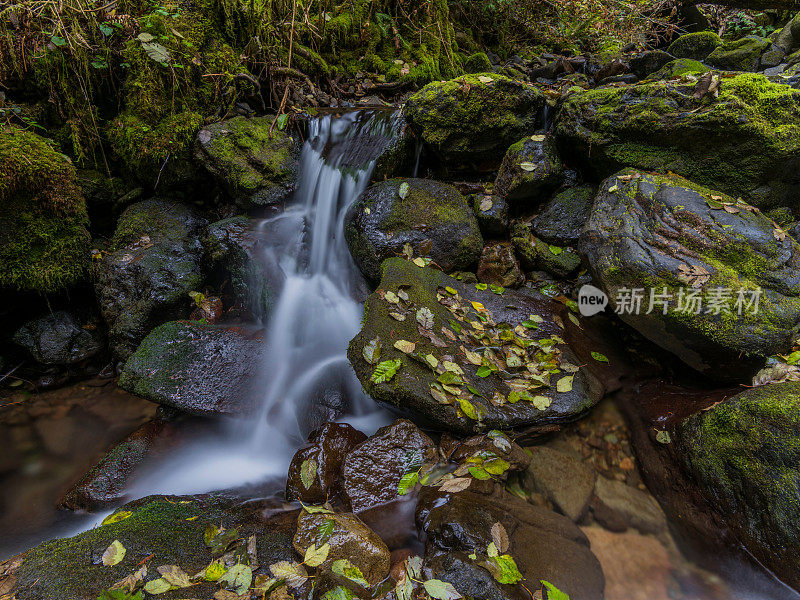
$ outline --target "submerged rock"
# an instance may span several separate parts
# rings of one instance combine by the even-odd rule
[[[684,466],[704,491],[711,506],[722,515],[725,524],[752,555],[781,579],[796,589],[800,589],[800,508],[797,501],[800,484],[800,455],[797,442],[800,429],[800,381],[766,385],[746,390],[686,419],[677,426],[675,444]]]
[[[376,283],[381,277],[381,264],[385,259],[403,254],[408,244],[415,256],[429,257],[448,272],[468,269],[478,261],[483,244],[477,221],[465,198],[453,186],[425,179],[394,179],[372,185],[350,206],[345,217],[345,236],[352,255],[364,275]]]
[[[310,435],[307,446],[297,451],[290,464],[287,478],[286,497],[289,501],[296,499],[306,503],[322,503],[341,492],[342,474],[342,465],[349,452],[366,439],[366,435],[345,423],[327,423]]]
[[[95,287],[101,312],[109,327],[109,341],[112,352],[120,359],[126,359],[153,328],[166,321],[188,317],[192,307],[189,292],[201,289],[204,277],[202,266],[203,251],[199,238],[206,222],[195,210],[181,204],[162,199],[151,199],[131,205],[121,216],[108,250],[94,265]]]
[[[448,81],[430,83],[406,101],[405,115],[413,129],[432,150],[450,167],[465,167],[468,162],[480,166],[497,166],[508,147],[523,136],[533,134],[539,121],[539,111],[544,105],[544,96],[538,88],[491,73],[476,75],[467,75]]]
[[[288,134],[273,126],[273,117],[251,117],[237,116],[232,119],[208,125],[198,133],[195,157],[220,183],[233,201],[243,208],[272,204],[287,200],[294,187],[297,168],[294,152],[294,141]]]
[[[84,328],[74,316],[65,311],[57,311],[44,317],[27,322],[14,333],[13,341],[27,349],[36,361],[45,365],[72,365],[97,355],[104,350],[103,336],[96,326]]]
[[[555,508],[574,522],[578,522],[586,513],[595,487],[596,474],[594,469],[571,455],[546,447],[532,447],[528,449],[532,454],[531,463],[523,477],[523,484],[526,490],[542,494],[551,502]]]
[[[506,290],[500,294],[458,281],[432,268],[421,268],[403,259],[389,259],[384,265],[384,273],[378,290],[366,300],[363,330],[351,341],[347,355],[365,389],[375,399],[443,429],[466,434],[488,429],[540,430],[558,422],[575,419],[594,405],[613,382],[607,366],[591,357],[590,351],[609,353],[584,321],[581,329],[569,318],[563,304]],[[531,347],[530,355],[520,349]]]
[[[372,436],[347,454],[342,464],[343,490],[346,499],[354,512],[359,512],[372,507],[390,502],[399,498],[398,486],[401,477],[431,458],[435,453],[435,446],[432,440],[418,429],[411,421],[401,419],[380,429]]]
[[[771,83],[762,75],[744,74],[729,78],[721,78],[719,98],[694,99],[696,82],[684,81],[664,86],[658,83],[643,83],[622,88],[596,89],[572,95],[565,101],[558,115],[555,130],[562,153],[577,159],[599,178],[608,176],[625,166],[661,172],[671,172],[746,200],[762,209],[777,206],[796,206],[800,183],[800,92],[783,85]]]
[[[561,159],[553,139],[543,135],[535,135],[525,137],[509,147],[503,160],[494,186],[495,192],[513,204],[526,206],[538,203],[547,198],[549,194],[560,186],[564,180],[564,170]]]
[[[77,181],[75,168],[67,158],[55,150],[45,138],[17,127],[10,126],[0,130],[0,242],[0,287],[14,290],[48,293],[67,288],[87,278],[90,255],[87,209]]]
[[[726,195],[699,186],[680,177],[653,175],[628,169],[602,183],[581,245],[595,278],[623,320],[653,342],[670,351],[697,370],[717,379],[742,380],[750,375],[766,356],[789,351],[800,330],[800,246],[760,213]],[[651,289],[655,299],[650,311]],[[633,289],[639,289],[637,302]]]
[[[164,405],[173,407],[187,413],[199,415],[240,415],[252,410],[255,397],[256,380],[262,366],[264,343],[256,336],[236,327],[208,325],[192,321],[174,321],[163,324],[152,331],[126,362],[118,386],[130,392]]]

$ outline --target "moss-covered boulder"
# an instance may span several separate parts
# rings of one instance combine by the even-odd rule
[[[658,80],[671,80],[677,78],[682,78],[688,75],[698,76],[710,70],[709,68],[699,61],[691,59],[677,59],[667,63],[661,68],[650,75],[649,80],[657,81]]]
[[[593,406],[611,384],[608,365],[591,357],[592,350],[609,356],[604,341],[594,337],[587,322],[581,330],[567,315],[564,305],[542,297],[535,297],[507,290],[485,289],[485,285],[462,283],[433,268],[421,268],[406,260],[395,258],[385,261],[380,286],[366,301],[363,328],[349,345],[348,356],[364,389],[375,399],[441,429],[463,433],[495,429],[515,429],[534,432],[555,423],[576,419]]]
[[[544,205],[542,209],[531,222],[531,228],[535,236],[547,243],[561,246],[567,246],[577,244],[583,228],[590,215],[596,191],[594,186],[584,185],[564,190]]]
[[[447,166],[457,168],[472,165],[489,170],[497,166],[508,147],[525,135],[533,134],[540,120],[540,111],[544,105],[543,93],[536,88],[500,75],[486,73],[478,75],[468,75],[448,81],[431,83],[409,98],[405,107],[405,114],[413,129]]]
[[[118,358],[125,359],[134,351],[144,337],[158,324],[188,316],[192,307],[189,292],[200,290],[204,280],[203,265],[203,249],[199,239],[206,222],[195,210],[181,204],[163,199],[151,199],[130,206],[120,217],[116,231],[103,255],[94,265],[95,287],[102,315],[109,327],[109,339],[111,350]]]
[[[273,117],[260,117],[250,118],[239,116],[232,119],[208,125],[198,133],[195,155],[197,159],[217,180],[233,201],[243,208],[272,204],[286,200],[294,187],[297,168],[295,153],[295,142],[287,133],[273,126]]]
[[[481,253],[483,242],[475,216],[471,208],[460,192],[450,185],[426,179],[393,179],[370,186],[349,208],[345,217],[345,237],[352,256],[365,276],[376,283],[381,277],[381,264],[385,259],[402,254],[408,244],[416,256],[428,256],[447,272],[470,269],[477,262]]]
[[[674,60],[675,56],[662,50],[648,50],[633,57],[630,61],[630,66],[631,70],[639,79],[643,79],[662,68],[666,64]]]
[[[155,402],[195,415],[240,415],[251,411],[255,403],[256,379],[261,367],[264,345],[256,334],[239,328],[205,324],[195,321],[172,321],[159,326],[150,333],[126,362],[119,381],[121,388]]]
[[[515,221],[510,228],[511,241],[524,269],[529,271],[536,269],[542,270],[559,277],[568,277],[576,271],[581,263],[580,256],[571,249],[547,243],[533,235],[529,224],[521,221]]]
[[[222,573],[239,562],[253,567],[257,573],[269,573],[269,565],[284,560],[294,561],[297,557],[291,543],[298,511],[287,511],[266,501],[246,503],[231,497],[209,495],[192,497],[170,496],[148,497],[123,506],[102,525],[73,537],[45,542],[6,563],[14,580],[10,595],[18,600],[52,600],[58,598],[74,600],[95,600],[117,582],[137,572],[146,563],[142,583],[136,583],[136,588],[161,578],[158,568],[174,565],[190,576],[194,576],[215,561],[224,566]],[[201,576],[191,588],[191,598],[212,599],[222,584],[211,577],[207,579]],[[120,562],[108,566],[103,564],[102,555],[116,541],[126,550]],[[187,590],[175,588],[157,596],[166,600],[187,597]],[[210,538],[211,546],[205,543],[206,528],[220,529],[221,526],[227,533]],[[255,547],[248,553],[248,540],[252,535]]]
[[[766,385],[747,390],[685,420],[676,429],[675,444],[684,466],[701,487],[712,505],[721,513],[724,522],[750,554],[782,580],[796,589],[800,588],[800,452],[800,382],[787,382]]]
[[[472,74],[477,73],[483,73],[492,72],[493,66],[488,56],[485,52],[477,52],[470,55],[464,62],[464,72]]]
[[[90,242],[86,205],[77,182],[75,169],[67,158],[55,150],[47,140],[33,133],[14,127],[0,128],[0,288],[46,293],[68,288],[88,275]]]
[[[714,50],[723,45],[723,40],[716,33],[709,31],[703,31],[701,32],[689,33],[682,36],[675,40],[668,48],[668,52],[676,58],[683,58],[701,61],[706,59]]]
[[[791,54],[800,47],[800,13],[797,13],[780,31],[776,32],[774,39],[775,46],[787,54]]]
[[[772,83],[762,75],[744,74],[721,80],[719,97],[694,98],[696,82],[644,83],[623,88],[602,88],[575,94],[566,100],[558,116],[555,128],[561,153],[576,160],[600,178],[608,176],[625,166],[682,175],[697,183],[721,190],[763,208],[785,205],[796,206],[800,191],[800,92],[783,85]]]
[[[510,206],[508,202],[503,198],[495,194],[477,193],[467,197],[468,202],[472,205],[481,232],[485,238],[499,238],[504,237],[508,227]]]
[[[728,42],[717,48],[707,56],[706,61],[711,66],[722,70],[735,71],[747,71],[754,72],[759,70],[761,62],[761,55],[770,48],[771,44],[769,40],[754,35],[750,35],[738,40]]]
[[[270,312],[276,301],[283,283],[284,275],[277,262],[265,253],[258,254],[259,237],[255,231],[254,221],[246,216],[241,215],[221,220],[209,225],[201,241],[211,268],[210,276],[216,286],[224,292],[230,293],[236,306],[255,318],[262,318]]]
[[[622,319],[652,341],[677,355],[688,365],[712,377],[740,381],[749,377],[765,356],[788,351],[800,330],[800,246],[758,211],[722,193],[702,187],[676,176],[654,175],[628,169],[602,183],[581,243],[596,282],[609,295],[610,303]],[[638,288],[642,303],[638,310],[633,290]]]
[[[520,205],[532,205],[545,200],[549,194],[564,182],[564,168],[553,137],[534,135],[524,138],[511,145],[504,156],[494,187],[495,192],[513,203]]]

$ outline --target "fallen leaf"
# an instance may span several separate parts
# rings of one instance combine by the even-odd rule
[[[102,556],[102,562],[104,566],[114,566],[120,563],[123,559],[125,557],[126,551],[125,547],[116,539],[104,552]]]

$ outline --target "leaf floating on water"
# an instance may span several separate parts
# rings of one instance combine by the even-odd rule
[[[365,345],[362,352],[364,359],[370,364],[376,364],[378,361],[380,356],[381,346],[380,338],[376,336],[376,337]]]
[[[401,359],[396,359],[392,360],[389,360],[379,363],[375,369],[371,377],[371,381],[376,384],[384,383],[391,380],[400,368],[402,363]]]
[[[404,182],[400,185],[399,190],[399,197],[404,200],[407,196],[409,191],[409,184],[406,182]]]
[[[311,458],[303,461],[301,465],[300,472],[301,481],[306,490],[310,489],[315,480],[318,467],[316,459]]]
[[[557,391],[563,393],[572,391],[574,375],[570,375],[562,378],[558,380],[556,387]]]
[[[458,477],[456,478],[450,479],[443,482],[439,489],[440,492],[455,493],[466,490],[470,485],[472,480],[467,477]]]
[[[598,352],[592,351],[591,354],[592,358],[599,362],[602,362],[609,363],[609,359],[604,355],[603,354]]]
[[[432,329],[434,325],[434,319],[432,311],[426,307],[421,307],[416,313],[416,320],[423,328],[428,329]]]
[[[330,543],[325,543],[318,547],[313,544],[305,551],[304,562],[307,566],[314,567],[320,566],[327,558],[331,548]]]
[[[242,564],[237,564],[229,569],[219,580],[219,584],[224,584],[230,589],[241,595],[245,593],[250,587],[252,583],[252,571],[249,566]]]
[[[536,170],[537,166],[537,165],[531,162],[523,162],[519,164],[519,166],[522,170],[528,172],[532,172]]]
[[[402,476],[398,484],[398,494],[402,496],[407,494],[411,492],[415,487],[419,480],[419,474],[416,470],[415,472],[407,473]]]
[[[104,552],[102,556],[102,562],[104,566],[114,566],[120,563],[126,555],[126,548],[116,539]]]
[[[287,561],[280,561],[269,566],[270,571],[274,577],[285,580],[288,587],[295,588],[301,586],[308,578],[305,568],[299,563]]]
[[[406,340],[398,340],[394,343],[394,347],[405,354],[412,354],[415,350],[415,343]]]
[[[451,583],[442,581],[437,579],[430,579],[432,580],[425,581],[423,585],[427,593],[436,600],[456,600],[463,597],[462,596]]]

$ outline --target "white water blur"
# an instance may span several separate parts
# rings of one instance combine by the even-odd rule
[[[364,283],[350,255],[343,236],[344,218],[347,208],[367,186],[376,161],[362,147],[370,141],[386,141],[395,133],[396,119],[387,114],[353,112],[338,116],[326,115],[311,121],[301,157],[299,184],[294,201],[281,213],[260,223],[258,237],[262,240],[264,268],[278,267],[284,279],[280,294],[270,314],[266,318],[266,353],[261,380],[260,411],[248,420],[231,420],[216,434],[209,434],[138,474],[130,489],[130,499],[153,494],[192,494],[256,483],[272,478],[282,480],[293,454],[312,430],[334,412],[324,403],[332,398],[344,420],[369,434],[390,420],[387,414],[366,397],[346,357],[347,345],[360,328]]]

